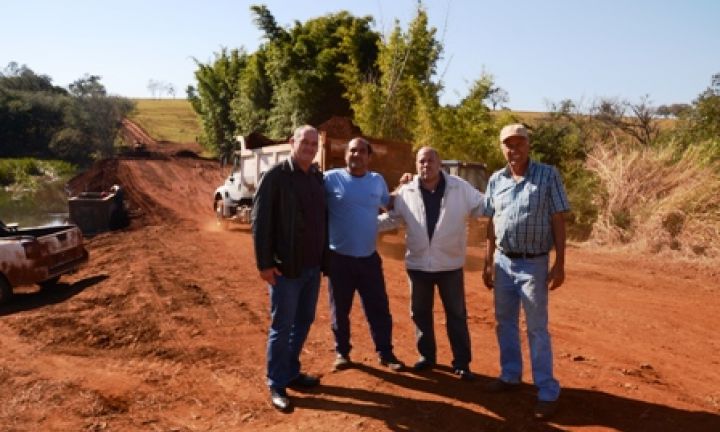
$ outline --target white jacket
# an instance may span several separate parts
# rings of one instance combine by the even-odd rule
[[[467,238],[467,216],[478,217],[482,216],[484,205],[484,195],[467,182],[459,177],[443,173],[446,183],[439,216],[431,242],[427,233],[425,208],[417,176],[410,182],[404,185],[396,192],[393,210],[378,217],[380,231],[390,230],[404,223],[406,227],[406,268],[430,272],[455,270],[463,267],[465,262]]]

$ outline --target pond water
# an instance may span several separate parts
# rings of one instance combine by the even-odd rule
[[[21,227],[53,225],[65,223],[68,219],[68,201],[65,189],[67,178],[40,185],[35,192],[8,192],[0,187],[0,219],[5,223],[18,223]]]

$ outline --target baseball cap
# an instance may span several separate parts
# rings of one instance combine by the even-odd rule
[[[508,138],[514,136],[519,136],[523,137],[527,140],[529,140],[529,136],[526,127],[522,124],[516,123],[518,124],[511,124],[503,127],[500,133],[500,141],[503,142]]]

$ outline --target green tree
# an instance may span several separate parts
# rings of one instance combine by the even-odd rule
[[[499,147],[498,136],[499,130],[498,123],[514,123],[518,119],[501,117],[496,120],[490,113],[489,109],[485,102],[491,90],[494,86],[492,76],[485,74],[474,81],[467,96],[456,106],[443,107],[440,111],[441,125],[441,136],[438,140],[436,146],[440,148],[445,157],[456,159],[481,162],[485,163],[491,172],[503,166],[505,162]]]
[[[331,14],[301,23],[297,22],[290,28],[281,28],[266,6],[253,6],[254,22],[264,33],[264,42],[256,52],[248,54],[241,50],[222,50],[209,65],[197,62],[198,68],[196,72],[197,86],[188,87],[188,97],[202,121],[203,133],[201,141],[206,148],[223,154],[234,147],[233,136],[258,131],[277,137],[287,137],[294,127],[302,123],[319,124],[334,115],[346,116],[351,114],[345,80],[351,73],[360,76],[373,73],[377,52],[378,35],[370,29],[372,17],[357,18],[346,12]]]
[[[689,147],[698,147],[708,162],[714,162],[720,160],[720,94],[709,87],[697,97],[690,106],[680,115],[677,126],[670,136],[671,142],[676,148],[676,156],[680,157]]]
[[[78,97],[102,97],[108,95],[105,86],[100,83],[101,77],[96,75],[92,75],[86,74],[84,77],[77,80],[70,84],[69,87],[71,94]]]
[[[188,91],[188,97],[194,109],[200,116],[203,131],[200,141],[208,149],[224,155],[234,147],[234,137],[237,133],[238,128],[232,112],[232,101],[238,91],[241,74],[247,63],[247,54],[242,50],[234,49],[229,51],[223,48],[219,53],[215,53],[215,60],[209,64],[203,64],[195,59],[198,69],[195,73],[198,88],[190,87]]]
[[[70,85],[71,92],[53,85],[50,77],[36,74],[27,67],[11,63],[0,76],[0,152],[5,156],[26,156],[42,158],[58,158],[75,162],[86,163],[96,158],[112,156],[115,136],[123,116],[132,109],[132,103],[127,99],[108,96],[97,75],[87,75]]]
[[[411,141],[418,137],[423,144],[437,127],[433,120],[439,105],[438,96],[441,86],[438,82],[434,81],[437,64],[442,52],[442,45],[436,38],[436,29],[429,26],[427,13],[422,5],[418,5],[415,18],[409,23],[407,31],[403,31],[396,19],[393,30],[385,43],[379,43],[379,53],[377,61],[378,74],[359,76],[344,75],[349,89],[348,95],[356,121],[363,131],[368,134],[387,138]]]

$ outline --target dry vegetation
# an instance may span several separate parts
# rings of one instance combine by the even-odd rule
[[[597,198],[599,216],[593,230],[593,238],[604,243],[633,243],[654,252],[668,250],[679,251],[682,255],[692,257],[699,256],[720,257],[720,248],[716,241],[720,236],[720,168],[715,164],[702,163],[702,155],[694,148],[690,148],[677,161],[671,148],[621,149],[598,144],[588,159],[588,166],[600,179],[604,194]]]

